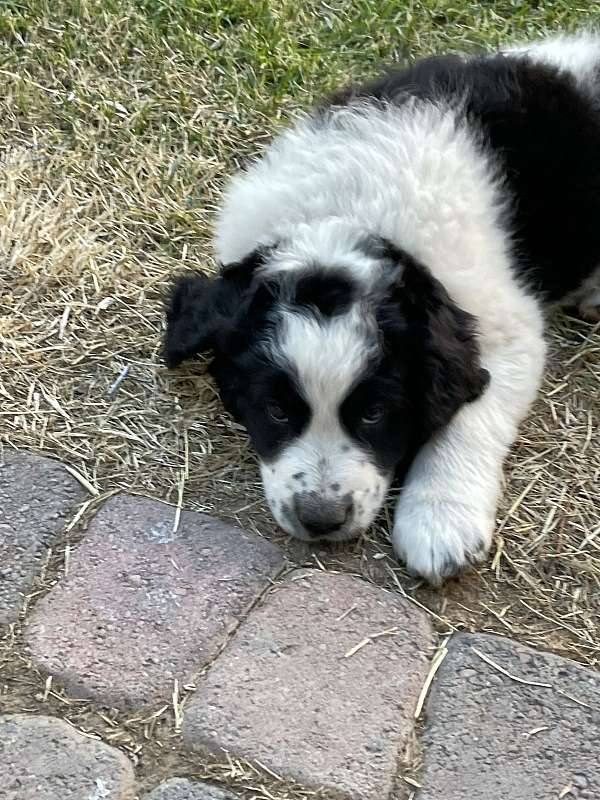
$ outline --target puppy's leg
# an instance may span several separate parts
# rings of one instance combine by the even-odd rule
[[[535,397],[541,382],[545,353],[541,317],[537,313],[529,325],[521,323],[513,330],[496,330],[495,343],[482,341],[482,363],[490,371],[491,381],[483,395],[473,403],[463,406],[448,426],[419,452],[409,472],[396,509],[393,536],[394,549],[411,570],[437,585],[444,577],[459,573],[471,563],[482,559],[490,549],[501,485],[503,461],[516,436],[518,427]]]

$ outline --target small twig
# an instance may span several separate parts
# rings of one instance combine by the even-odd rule
[[[175,678],[173,687],[172,698],[173,709],[174,713],[175,729],[178,733],[180,731],[183,717],[179,695],[179,687],[178,680]]]
[[[130,369],[130,365],[126,365],[121,371],[116,379],[110,387],[109,386],[108,395],[110,396],[114,395],[128,375]]]
[[[562,696],[580,706],[586,708],[590,710],[596,710],[594,707],[559,689],[553,687],[554,691],[558,694]]]
[[[185,471],[181,473],[181,479],[178,484],[178,498],[176,507],[175,512],[175,516],[173,526],[173,534],[177,533],[179,527],[183,505],[183,497],[185,482]]]
[[[371,642],[371,637],[366,637],[356,645],[349,650],[344,654],[344,658],[350,658]]]
[[[358,607],[357,604],[353,604],[353,605],[339,616],[336,619],[337,623],[343,620],[353,612]]]
[[[64,464],[65,469],[86,489],[94,496],[98,496],[101,492],[92,484],[77,470],[73,467],[68,464]]]
[[[539,733],[550,729],[549,728],[548,726],[539,726],[523,734],[522,734],[525,738],[529,738]]]
[[[473,652],[489,665],[510,679],[520,684],[549,689],[580,706],[584,707],[590,710],[597,710],[592,706],[559,689],[552,685],[547,683],[527,680],[511,674],[491,659],[476,648],[472,647]]]
[[[371,643],[375,640],[382,637],[396,635],[399,629],[395,627],[367,636],[343,655],[344,658],[350,658],[362,649],[362,648]]]
[[[414,719],[418,720],[420,716],[430,688],[434,678],[441,665],[448,653],[447,644],[450,638],[448,637],[437,650],[432,660],[429,671],[419,695],[416,707],[414,713]]]
[[[323,572],[327,571],[325,567],[314,552],[310,554],[312,555],[312,557],[316,563],[320,570],[325,571]]]
[[[476,648],[472,647],[472,651],[485,662],[510,679],[520,684],[552,689],[553,688],[551,684],[523,679],[510,673]]]
[[[259,767],[265,771],[277,780],[282,782],[283,778],[265,765],[264,763],[256,759],[255,760]]]

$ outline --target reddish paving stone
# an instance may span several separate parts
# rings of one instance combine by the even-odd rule
[[[36,665],[57,678],[73,695],[93,698],[110,706],[144,705],[171,697],[174,679],[184,684],[216,655],[243,614],[285,562],[282,552],[273,544],[213,518],[192,512],[182,512],[178,530],[174,534],[174,509],[158,501],[121,495],[108,501],[93,520],[83,541],[71,558],[69,576],[54,587],[36,606],[25,635]]]
[[[124,754],[108,745],[79,733],[61,720],[43,716],[23,715],[0,716],[0,799],[5,800],[132,800],[135,796],[135,784],[133,768]]]
[[[6,452],[0,459],[0,624],[8,624],[15,621],[23,604],[24,596],[31,591],[47,551],[63,528],[67,519],[86,498],[86,492],[61,464],[47,458],[27,453],[16,452]]]
[[[398,764],[412,729],[415,703],[428,670],[432,634],[428,618],[409,603],[350,575],[313,572],[293,574],[244,622],[224,652],[198,684],[197,691],[184,716],[183,737],[188,748],[229,751],[232,755],[258,761],[285,778],[312,787],[324,787],[354,800],[384,800],[392,789]],[[390,634],[377,637],[347,656],[365,638],[388,630]]]
[[[230,793],[204,783],[194,783],[188,780],[175,778],[163,783],[146,796],[144,800],[236,800],[235,796]]]
[[[600,796],[600,674],[554,655],[540,653],[510,640],[488,635],[464,635],[455,638],[434,682],[427,704],[427,724],[422,740],[425,757],[419,800],[462,800],[467,797],[482,800],[558,800],[598,800]],[[550,684],[551,688],[522,684],[508,677],[477,655],[476,650],[514,677],[531,682]]]

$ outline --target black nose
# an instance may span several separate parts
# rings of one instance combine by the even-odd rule
[[[295,496],[295,508],[298,519],[306,531],[315,538],[328,536],[339,530],[349,518],[352,511],[353,505],[351,497],[329,500],[325,500],[314,494],[308,493],[302,493]]]

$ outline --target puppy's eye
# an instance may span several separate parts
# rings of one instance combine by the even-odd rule
[[[383,418],[385,414],[385,410],[382,406],[378,405],[374,405],[367,409],[366,409],[361,418],[362,424],[367,425],[374,425],[380,422]]]
[[[284,424],[288,422],[288,418],[285,412],[278,403],[273,401],[269,401],[266,405],[266,409],[268,414],[273,421],[279,424]]]

